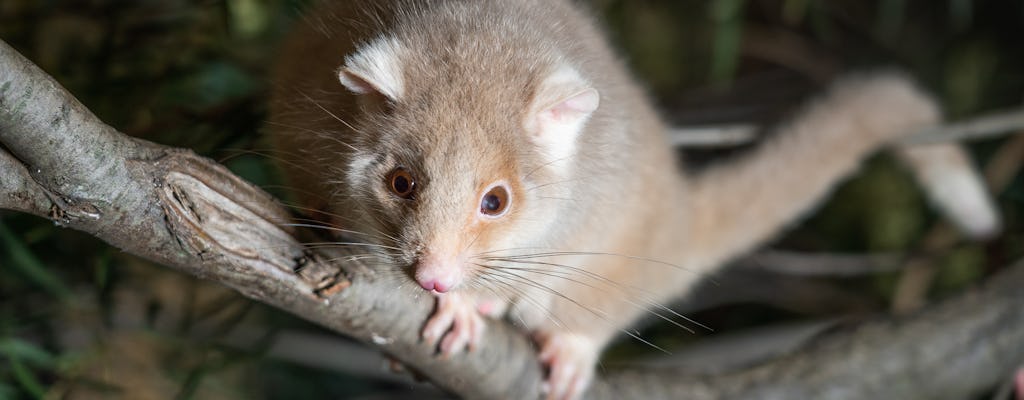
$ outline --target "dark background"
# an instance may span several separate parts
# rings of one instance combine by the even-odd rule
[[[250,302],[231,292],[128,256],[82,233],[66,230],[38,218],[0,211],[0,398],[373,398],[423,388],[389,382],[379,360],[330,351],[345,342],[292,317]],[[939,98],[953,121],[1020,105],[1024,97],[1024,0],[760,0],[684,1],[596,0],[590,3],[608,26],[609,35],[670,120],[679,123],[776,122],[842,72],[884,67],[904,68]],[[280,195],[282,182],[270,165],[262,138],[269,70],[277,43],[306,1],[240,0],[227,1],[1,0],[0,37],[51,74],[103,120],[129,135],[193,150],[226,163],[234,172]],[[716,330],[691,333],[672,326],[649,325],[642,334],[664,348],[684,350],[709,339],[764,326],[788,326],[840,316],[857,319],[889,312],[900,300],[931,302],[961,292],[1024,255],[1024,184],[1018,173],[1021,157],[999,157],[1021,142],[1010,137],[969,143],[980,168],[1006,182],[994,190],[1006,224],[1003,234],[981,244],[960,239],[930,210],[910,177],[886,156],[875,157],[816,214],[774,243],[771,247],[820,254],[888,254],[882,263],[914,267],[842,278],[809,278],[735,267],[696,301],[680,306],[692,317]],[[608,351],[607,366],[663,355],[635,341],[623,340]],[[693,167],[726,160],[737,151],[699,151],[686,154]],[[356,373],[329,361],[342,358],[355,360]],[[904,288],[924,284],[923,297]],[[715,291],[734,294],[722,301]],[[329,340],[323,344],[298,334]]]

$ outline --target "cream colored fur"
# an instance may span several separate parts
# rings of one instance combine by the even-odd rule
[[[440,294],[439,308],[422,333],[431,345],[439,341],[442,352],[453,353],[479,336],[479,314],[465,311],[482,302],[489,314],[508,309],[510,321],[523,325],[541,344],[541,359],[550,366],[549,398],[574,398],[584,391],[601,350],[609,340],[647,312],[671,316],[660,304],[681,295],[724,263],[766,241],[818,204],[839,180],[854,172],[862,159],[898,137],[941,120],[935,103],[899,74],[870,74],[846,79],[832,87],[750,154],[696,175],[681,174],[663,122],[588,16],[567,0],[478,0],[474,1],[332,2],[313,11],[283,46],[271,107],[272,135],[294,187],[305,204],[333,213],[330,224],[364,233],[358,239],[402,250],[377,252],[379,268],[403,274],[396,285],[412,285],[425,254],[451,261],[456,290]],[[957,202],[991,208],[976,195],[961,195],[970,185],[969,164],[962,155],[950,162],[928,160],[931,150],[907,150],[911,166],[931,165],[921,178],[929,187],[945,185],[944,173],[959,181],[935,196],[942,207],[958,210]],[[479,216],[481,194],[497,182],[507,182],[512,195],[512,208],[500,219]],[[385,189],[388,172],[401,166],[419,179],[415,200],[397,199]],[[532,129],[544,113],[562,104],[570,117],[560,129]],[[992,212],[959,212],[971,231],[987,231],[996,221]],[[548,103],[544,96],[560,87],[574,89]],[[385,100],[365,101],[376,92]]]

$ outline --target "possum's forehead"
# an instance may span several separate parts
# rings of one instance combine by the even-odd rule
[[[486,51],[476,58],[462,50],[451,48],[437,52],[424,50],[422,42],[412,42],[385,35],[368,42],[347,58],[345,68],[369,83],[372,88],[388,99],[394,106],[385,114],[371,115],[371,122],[363,133],[379,148],[408,161],[437,162],[446,161],[451,168],[472,166],[483,160],[502,159],[499,164],[507,164],[522,138],[522,120],[535,77],[509,60],[497,59]],[[341,74],[341,82],[357,93],[366,89]]]

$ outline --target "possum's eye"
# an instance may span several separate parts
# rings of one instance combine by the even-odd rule
[[[416,185],[416,181],[410,172],[403,168],[400,167],[393,170],[388,174],[387,181],[388,188],[392,194],[404,199],[412,199],[415,193]]]
[[[498,217],[502,215],[507,211],[510,201],[510,195],[506,186],[502,184],[491,187],[482,197],[480,204],[480,212],[487,216],[494,217]]]

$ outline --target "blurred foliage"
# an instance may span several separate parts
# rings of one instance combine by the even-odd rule
[[[1011,0],[720,0],[592,0],[594,8],[609,27],[609,35],[670,118],[675,122],[776,121],[828,80],[842,72],[880,66],[897,66],[908,70],[942,98],[950,117],[959,118],[1021,103],[1024,84],[1024,2]],[[3,213],[0,234],[0,399],[56,397],[205,398],[311,398],[364,396],[396,387],[265,358],[265,345],[235,346],[217,339],[253,324],[281,329],[317,330],[291,317],[247,302],[230,292],[127,256],[84,234],[63,230],[39,218]],[[300,0],[159,1],[151,0],[5,0],[0,3],[0,36],[55,77],[103,120],[132,136],[191,149],[224,161],[234,172],[279,194],[279,178],[264,157],[252,155],[267,147],[260,140],[273,47],[308,1]],[[925,234],[942,223],[926,205],[910,177],[884,156],[874,159],[819,212],[776,244],[783,247],[812,251],[916,253]],[[1024,254],[1024,183],[1019,175],[997,196],[1006,220],[1005,234],[985,244],[960,243],[931,256],[938,273],[932,295],[947,296],[962,290]],[[695,318],[722,331],[774,321],[812,317],[792,311],[762,306],[734,307],[698,313]],[[900,273],[837,282],[883,303],[892,296]],[[666,348],[700,338],[674,328],[654,327],[644,334]],[[992,140],[973,145],[982,166],[999,151],[1006,140]],[[651,351],[633,343],[622,343],[612,351],[616,360]],[[719,160],[721,152],[690,152],[691,160]]]

